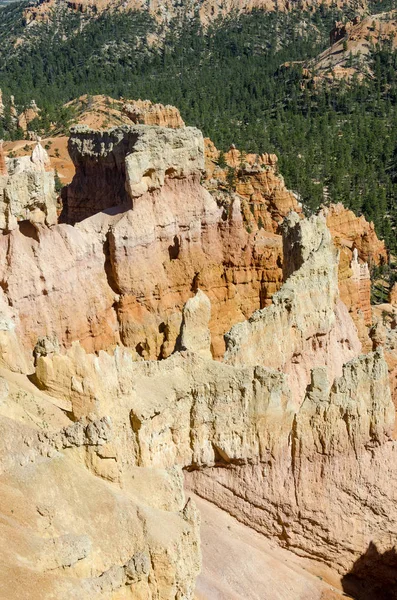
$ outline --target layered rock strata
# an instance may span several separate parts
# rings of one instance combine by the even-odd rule
[[[130,101],[124,104],[122,110],[132,122],[148,125],[154,125],[173,128],[180,128],[186,126],[180,114],[179,110],[175,107],[170,105],[154,104],[150,101],[146,100],[138,100],[136,101]]]
[[[67,346],[75,339],[80,339],[88,351],[107,348],[120,340],[144,358],[166,357],[173,351],[179,331],[183,305],[198,286],[208,295],[212,304],[211,328],[213,355],[219,358],[224,350],[223,335],[234,322],[244,319],[256,309],[269,303],[272,295],[282,284],[281,237],[275,234],[271,220],[268,229],[250,228],[244,216],[244,198],[235,193],[224,193],[216,198],[200,185],[203,168],[203,141],[200,133],[190,128],[175,130],[140,126],[101,132],[79,129],[72,134],[70,146],[77,170],[75,180],[65,193],[64,214],[73,222],[91,214],[73,228],[61,224],[50,231],[36,227],[35,239],[29,240],[15,233],[10,246],[4,239],[3,254],[8,259],[4,261],[3,277],[9,284],[5,293],[21,314],[21,322],[30,326],[21,335],[32,349],[38,337],[56,335],[61,346]],[[77,291],[89,272],[93,274],[90,290],[78,292],[80,302],[75,306],[64,300],[62,321],[54,317],[54,307],[59,301],[57,286],[45,285],[53,280],[50,272],[57,255],[44,258],[50,238],[67,239],[67,247],[58,263],[57,279],[75,280],[74,286]],[[33,267],[24,289],[17,289],[14,274],[20,256],[42,256],[44,279],[40,280],[40,268]],[[41,306],[40,315],[27,319],[34,307],[24,305],[23,298],[33,292]],[[263,215],[283,184],[269,186],[263,200]],[[281,219],[280,211],[288,212],[287,202],[277,209],[277,219]],[[261,165],[258,172],[267,173],[267,166]],[[296,205],[295,199],[290,195],[292,206]],[[44,324],[42,314],[49,315]]]
[[[24,362],[32,363],[32,352],[39,338],[55,338],[62,349],[77,339],[89,353],[109,348],[120,342],[134,350],[137,358],[152,359],[167,357],[174,350],[180,330],[182,307],[199,287],[211,300],[212,356],[221,358],[225,349],[223,337],[233,324],[243,321],[257,310],[268,306],[283,283],[283,254],[280,224],[291,209],[302,213],[296,197],[286,189],[274,155],[243,155],[233,147],[225,156],[227,168],[218,167],[219,153],[207,140],[204,151],[201,133],[191,128],[170,129],[140,125],[126,126],[96,132],[86,127],[74,128],[68,145],[77,170],[73,183],[65,189],[62,219],[71,222],[49,227],[45,226],[54,222],[55,206],[53,191],[47,194],[47,185],[53,190],[53,176],[48,170],[45,152],[39,144],[30,158],[8,160],[6,165],[16,174],[4,176],[14,203],[3,204],[3,226],[13,231],[0,239],[1,275],[5,306],[12,307],[15,330],[25,349]],[[381,261],[386,253],[371,226],[344,209],[329,207],[326,222],[332,225],[332,235],[340,251],[339,276],[341,297],[355,321],[364,350],[370,350],[373,344],[368,337],[370,289],[363,261]],[[352,269],[354,247],[358,250],[358,268]],[[13,340],[7,351],[12,357],[16,345]],[[228,178],[231,168],[236,177],[232,183]],[[5,318],[10,319],[9,310],[4,307]],[[28,182],[35,182],[32,194]]]
[[[322,351],[320,343],[315,352],[308,352],[306,334],[327,344],[335,324],[339,301],[337,291],[337,258],[323,216],[304,221],[293,215],[287,219],[284,234],[287,280],[272,305],[245,324],[234,327],[228,338],[234,342],[234,365],[217,362],[201,356],[199,351],[178,353],[161,362],[134,362],[130,351],[118,349],[111,355],[100,351],[99,356],[87,355],[76,343],[65,355],[39,356],[34,380],[47,393],[68,402],[74,419],[85,419],[87,414],[95,414],[99,420],[111,412],[114,440],[116,462],[146,469],[184,467],[189,485],[195,492],[219,506],[258,531],[274,537],[283,545],[302,555],[320,560],[342,573],[346,573],[373,542],[381,553],[392,547],[397,524],[395,511],[396,445],[392,438],[396,412],[390,394],[387,365],[380,350],[361,356],[353,323],[346,310],[344,318],[344,365],[336,356]],[[270,325],[277,315],[280,349],[284,338],[293,340],[296,355],[300,345],[309,381],[305,388],[287,363],[265,367],[255,323]],[[190,321],[203,323],[200,293],[197,302],[189,307]],[[258,348],[258,360],[247,354],[247,344]],[[273,340],[267,338],[269,355],[277,355]],[[244,325],[246,337],[236,335],[236,327],[241,331]],[[98,472],[108,466],[96,461]],[[225,359],[232,359],[229,345]]]

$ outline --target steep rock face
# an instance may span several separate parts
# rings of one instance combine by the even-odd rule
[[[372,541],[381,553],[392,548],[397,522],[394,508],[396,472],[395,464],[396,446],[391,440],[395,416],[389,388],[387,366],[382,356],[375,354],[356,359],[345,365],[341,377],[336,379],[331,389],[324,369],[315,369],[312,374],[312,380],[300,409],[294,417],[288,440],[278,440],[278,448],[269,453],[268,459],[252,465],[233,465],[226,469],[212,468],[193,471],[190,475],[190,484],[197,493],[212,501],[258,531],[278,538],[281,544],[294,549],[299,555],[316,557],[343,572],[350,571],[355,557],[365,553]]]
[[[0,426],[2,433],[0,444],[0,502],[1,524],[0,546],[3,557],[0,568],[0,596],[6,598],[56,599],[105,600],[131,597],[141,600],[159,598],[192,600],[195,580],[200,568],[199,537],[199,517],[193,504],[184,497],[180,469],[138,469],[116,452],[124,438],[108,414],[92,414],[73,423],[67,416],[68,403],[40,392],[24,377],[17,377],[2,369],[1,386]],[[127,436],[130,429],[128,410],[118,422],[125,418],[124,427]]]
[[[105,132],[95,132],[84,126],[77,126],[72,129],[68,147],[70,155],[76,167],[76,174],[64,197],[64,220],[71,223],[82,220],[102,210],[125,204],[131,206],[132,199],[140,196],[145,192],[161,188],[166,178],[185,178],[192,174],[199,174],[204,168],[203,145],[201,132],[192,128],[185,128],[177,130],[136,125],[116,127]]]
[[[270,306],[230,331],[225,364],[207,358],[209,303],[199,291],[187,304],[181,338],[189,331],[188,351],[177,352],[164,361],[136,361],[136,351],[115,345],[113,353],[88,354],[76,341],[63,353],[55,338],[41,339],[36,347],[36,369],[30,378],[0,371],[0,418],[3,422],[0,443],[2,529],[5,577],[0,577],[0,592],[11,600],[28,589],[32,596],[108,600],[118,598],[192,600],[199,564],[198,516],[193,504],[184,498],[181,468],[185,469],[189,487],[244,522],[301,555],[317,559],[344,573],[352,568],[373,542],[381,553],[391,550],[397,525],[396,502],[396,443],[392,439],[396,413],[390,394],[387,365],[381,349],[362,357],[353,322],[338,298],[337,255],[323,216],[304,220],[292,212],[283,225],[284,273],[286,281]],[[172,187],[177,181],[171,177],[160,190],[142,193],[128,214],[99,214],[75,226],[35,227],[48,247],[16,230],[4,238],[8,244],[22,244],[16,254],[22,262],[30,251],[33,258],[25,267],[31,275],[30,284],[41,280],[35,269],[36,260],[47,280],[43,262],[64,235],[63,263],[49,268],[59,277],[52,284],[76,279],[75,265],[85,285],[88,279],[95,300],[104,302],[103,289],[120,288],[134,278],[115,279],[117,261],[107,265],[108,280],[95,279],[103,272],[102,242],[109,235],[109,256],[114,257],[115,231],[127,217],[136,228],[132,241],[141,233],[141,248],[153,250],[147,228],[163,193],[165,206],[172,207]],[[191,177],[185,180],[194,207],[194,192],[207,199],[206,216],[221,208]],[[98,257],[98,275],[76,259],[92,263],[92,256]],[[40,289],[29,297],[33,316]],[[1,280],[10,282],[2,292],[12,288],[10,274]],[[103,314],[104,308],[93,307],[93,315]],[[142,210],[141,218],[132,219],[136,209]],[[64,261],[78,247],[79,255]],[[198,277],[192,289],[202,288]]]
[[[120,341],[135,350],[137,356],[151,359],[168,356],[173,350],[179,333],[183,305],[199,286],[212,302],[211,323],[213,356],[220,357],[224,351],[223,335],[233,323],[244,320],[256,309],[266,305],[282,280],[281,237],[273,233],[273,224],[266,230],[256,226],[250,229],[244,216],[244,198],[233,192],[214,198],[200,183],[203,166],[203,141],[200,133],[190,128],[175,130],[137,125],[108,132],[75,131],[70,142],[78,174],[66,193],[64,215],[75,221],[87,214],[93,214],[73,227],[63,224],[52,228],[24,225],[1,239],[3,261],[1,274],[6,302],[14,307],[17,331],[28,355],[32,352],[39,337],[56,337],[61,347],[67,347],[78,338],[89,352],[107,348]],[[264,213],[273,196],[269,189],[263,201]],[[42,151],[35,153],[36,164],[27,158],[35,169]],[[43,167],[39,173],[50,176]]]
[[[33,361],[33,350],[39,337],[55,336],[62,346],[68,346],[74,339],[80,339],[83,345],[90,352],[119,342],[118,325],[113,305],[117,298],[108,283],[104,267],[103,244],[92,236],[87,236],[67,224],[49,228],[44,225],[32,225],[18,228],[0,239],[1,279],[4,283],[4,304],[14,306],[16,331],[24,347],[27,361]]]
[[[382,347],[389,370],[390,387],[393,401],[397,411],[397,311],[395,306],[387,304],[377,305],[373,307],[373,319],[374,323],[370,331],[371,341],[374,349]],[[397,436],[397,428],[394,435]]]
[[[232,323],[245,318],[256,309],[268,303],[273,293],[281,284],[281,238],[273,233],[277,223],[288,210],[286,201],[281,209],[275,198],[283,184],[274,174],[269,174],[275,184],[268,186],[267,165],[259,164],[256,173],[267,177],[261,188],[267,193],[257,199],[258,206],[262,202],[262,215],[267,214],[267,206],[272,203],[277,207],[267,229],[249,226],[244,216],[244,198],[237,194],[224,193],[214,198],[198,183],[204,168],[202,135],[190,128],[171,130],[136,126],[102,133],[76,129],[70,141],[71,154],[77,169],[76,178],[67,191],[64,214],[72,220],[79,219],[84,215],[114,206],[114,213],[123,210],[123,215],[110,217],[108,238],[112,285],[120,297],[117,309],[123,343],[134,348],[145,358],[167,356],[174,347],[179,330],[182,307],[191,294],[191,288],[198,284],[209,296],[213,307],[211,327],[213,334],[213,353],[219,357],[224,349],[222,336]],[[104,216],[98,215],[78,226],[85,230],[105,231]],[[292,207],[296,206],[296,198],[284,192]],[[145,269],[148,277],[139,276]]]
[[[129,352],[117,350],[112,357],[102,352],[98,357],[87,355],[76,345],[65,355],[39,358],[36,374],[38,382],[48,393],[71,402],[73,415],[80,418],[87,412],[102,414],[112,410],[115,443],[113,447],[117,462],[129,461],[145,470],[168,468],[175,464],[186,467],[187,484],[197,493],[213,502],[259,532],[275,537],[280,543],[301,555],[320,560],[345,573],[373,541],[382,552],[392,546],[397,516],[395,511],[396,445],[391,441],[395,412],[390,396],[387,366],[380,352],[359,357],[344,366],[340,377],[331,386],[325,368],[314,369],[308,389],[299,409],[292,398],[286,375],[261,367],[233,367],[184,352],[161,362],[133,363]],[[126,414],[130,414],[131,430],[123,428]],[[98,472],[105,467],[97,460]]]
[[[253,230],[263,229],[270,233],[279,234],[279,225],[291,210],[302,214],[302,208],[295,195],[286,188],[283,177],[278,171],[277,165],[278,161],[277,156],[270,154],[251,154],[243,153],[234,147],[224,154],[225,167],[219,165],[220,152],[216,148],[210,139],[205,138],[205,147],[206,169],[204,185],[213,193],[229,190],[235,191],[241,199],[243,215],[248,227]]]
[[[130,10],[147,11],[159,22],[166,25],[175,18],[190,18],[198,13],[201,21],[204,25],[208,25],[217,18],[225,17],[231,13],[249,13],[256,9],[268,11],[290,11],[296,7],[296,3],[285,0],[280,1],[272,0],[224,0],[216,2],[212,0],[206,0],[199,5],[191,2],[177,2],[173,0],[162,1],[154,0],[149,3],[145,0],[129,0],[125,2],[118,0],[44,0],[37,4],[27,6],[24,12],[25,21],[31,25],[35,23],[48,22],[51,18],[51,11],[56,9],[76,11],[90,15],[94,18],[106,11],[123,11]],[[318,0],[305,0],[298,6],[309,9],[321,4]],[[355,4],[355,11],[360,14],[365,11],[367,4],[365,0],[361,0]],[[335,4],[341,8],[345,3],[339,0]]]
[[[57,219],[56,206],[56,196],[54,184],[54,173],[48,169],[49,163],[47,154],[42,146],[38,143],[34,149],[31,156],[5,160],[4,156],[0,150],[0,229],[7,231],[15,229],[19,221],[29,221],[35,223],[45,223],[49,225],[55,224]]]
[[[337,248],[346,253],[350,251],[349,260],[351,260],[353,251],[356,247],[360,261],[365,262],[371,265],[378,265],[386,263],[388,258],[387,250],[383,240],[379,240],[376,234],[374,224],[367,221],[364,216],[357,217],[353,212],[347,209],[340,203],[323,208],[327,223]]]
[[[285,219],[285,233],[283,239],[284,273],[285,284],[273,297],[272,305],[253,314],[248,321],[235,325],[226,336],[226,362],[236,365],[260,365],[288,372],[295,399],[299,403],[310,380],[310,371],[314,366],[327,365],[331,379],[341,374],[342,365],[360,352],[361,347],[356,330],[348,315],[346,308],[338,299],[337,256],[323,215],[302,221],[295,212]]]
[[[388,257],[384,242],[378,239],[373,223],[368,223],[363,216],[358,217],[351,211],[347,209],[341,204],[336,204],[323,209],[325,216],[335,244],[340,254],[338,275],[340,295],[342,300],[346,305],[357,327],[364,350],[370,350],[372,345],[368,335],[368,326],[372,323],[371,302],[371,286],[369,266],[378,265],[387,263]]]

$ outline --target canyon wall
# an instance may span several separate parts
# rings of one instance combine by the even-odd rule
[[[267,304],[282,282],[282,237],[274,232],[278,224],[291,208],[299,208],[293,195],[288,192],[272,166],[260,163],[253,168],[252,177],[261,182],[255,201],[267,225],[260,227],[246,218],[245,198],[236,193],[221,189],[212,194],[200,184],[204,169],[204,148],[201,133],[191,128],[167,129],[137,125],[104,132],[96,132],[80,127],[71,136],[70,151],[76,166],[76,177],[65,193],[62,219],[74,224],[63,223],[50,228],[34,223],[30,230],[19,227],[0,240],[1,270],[5,300],[18,314],[17,331],[30,358],[39,338],[56,337],[61,347],[67,347],[77,339],[88,352],[109,348],[120,341],[134,350],[137,357],[154,359],[168,356],[174,349],[179,332],[183,305],[199,285],[212,302],[211,324],[213,356],[220,357],[224,351],[223,335],[233,323],[243,320],[255,310]]]
[[[63,190],[62,223],[49,228],[56,212],[52,175],[45,164],[45,155],[39,144],[35,152],[42,163],[27,158],[14,159],[6,164],[30,165],[26,175],[17,169],[14,176],[7,173],[5,181],[13,181],[18,198],[25,208],[16,207],[11,213],[4,207],[4,228],[13,230],[0,239],[1,277],[5,305],[13,308],[17,333],[24,346],[28,364],[38,339],[49,337],[65,348],[78,339],[89,353],[121,343],[135,350],[137,358],[152,359],[168,357],[176,346],[183,305],[199,286],[208,296],[212,306],[210,325],[213,357],[220,358],[225,349],[223,336],[233,324],[243,321],[257,310],[268,306],[283,283],[283,253],[280,224],[292,209],[302,215],[297,198],[288,191],[277,169],[277,158],[273,155],[243,155],[233,147],[225,156],[226,168],[218,165],[219,153],[209,140],[204,144],[200,131],[187,127],[167,128],[138,125],[125,125],[105,131],[95,131],[80,125],[72,131],[68,147],[77,171],[72,183]],[[366,260],[376,264],[385,259],[386,253],[371,225],[339,206],[327,208],[326,219],[340,253],[339,276],[341,297],[355,321],[363,348],[369,351],[373,345],[367,334],[371,319],[370,290]]]
[[[188,304],[189,319],[185,320],[185,349],[163,361],[134,362],[130,351],[118,349],[112,354],[87,355],[77,343],[66,353],[38,357],[34,382],[46,393],[67,402],[74,419],[84,419],[86,414],[93,414],[100,418],[111,413],[115,435],[114,452],[116,463],[130,464],[142,469],[183,467],[189,487],[251,527],[301,555],[322,561],[342,574],[348,572],[372,542],[382,553],[393,547],[397,516],[395,510],[396,444],[393,440],[395,409],[391,398],[387,366],[382,351],[361,355],[354,324],[345,310],[342,323],[343,338],[338,355],[321,351],[321,345],[308,353],[305,335],[295,335],[300,326],[311,332],[310,342],[323,339],[326,346],[341,308],[337,290],[337,257],[323,216],[304,221],[292,214],[285,223],[284,239],[289,275],[273,304],[245,323],[235,326],[229,334],[225,363],[214,361],[202,354],[203,343],[199,343],[209,317],[208,303],[201,290],[196,293],[196,302]],[[297,376],[283,361],[268,367],[262,358],[276,354],[266,327],[260,330],[266,341],[258,345],[256,324],[270,323],[278,315],[280,344],[293,340],[296,355],[301,350],[309,380],[306,387],[296,385]],[[259,350],[257,360],[247,353],[248,345]],[[109,463],[95,461],[97,470],[107,469]],[[316,286],[319,290],[307,308],[308,297]]]
[[[193,600],[195,579],[200,569],[199,517],[193,502],[185,497],[184,482],[199,495],[298,554],[325,564],[341,576],[353,570],[373,547],[386,556],[393,552],[397,522],[395,412],[389,381],[396,352],[394,308],[381,308],[371,332],[372,352],[365,354],[354,319],[360,310],[365,321],[368,294],[366,261],[371,260],[362,227],[343,243],[344,222],[360,223],[341,207],[304,219],[295,196],[286,190],[273,155],[243,157],[233,147],[225,159],[235,170],[233,182],[212,147],[205,160],[202,134],[194,129],[133,125],[102,132],[79,127],[72,132],[70,151],[76,166],[76,179],[64,193],[63,223],[53,225],[29,215],[0,237],[0,489],[2,569],[0,595],[9,598],[103,600]],[[345,247],[350,275],[341,280],[340,254]],[[381,261],[383,250],[380,243],[372,259]],[[332,235],[327,223],[335,222]],[[349,309],[342,301],[351,297]]]

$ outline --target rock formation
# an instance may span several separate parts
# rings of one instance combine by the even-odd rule
[[[277,170],[277,158],[271,155],[242,155],[234,148],[224,156],[230,169],[235,165],[236,180],[232,189],[228,187],[227,168],[218,167],[219,152],[207,140],[204,154],[202,134],[193,128],[170,129],[137,125],[127,125],[106,131],[94,131],[82,126],[73,130],[69,146],[77,170],[73,183],[64,190],[63,219],[77,225],[60,224],[50,229],[38,226],[43,220],[41,211],[47,212],[46,223],[54,223],[55,205],[53,191],[37,211],[37,199],[28,213],[15,208],[16,219],[28,219],[36,225],[22,224],[18,230],[4,206],[4,227],[14,231],[0,240],[1,276],[4,283],[5,302],[13,306],[17,320],[16,328],[30,361],[38,338],[56,337],[62,349],[79,339],[88,352],[108,348],[120,342],[133,349],[138,357],[152,359],[168,357],[174,349],[180,331],[182,308],[198,287],[209,297],[212,307],[210,324],[213,357],[220,358],[224,351],[224,335],[232,325],[250,317],[255,310],[267,307],[283,282],[283,254],[280,224],[291,209],[302,213],[295,196],[287,190]],[[361,342],[367,351],[373,347],[367,332],[370,283],[365,278],[355,279],[351,267],[354,246],[359,250],[359,260],[381,260],[386,253],[370,225],[344,209],[329,207],[327,219],[341,255],[339,274],[342,301],[346,304],[358,327]],[[53,189],[53,177],[47,170],[44,151],[39,144],[32,157],[8,161],[9,166],[25,164],[36,173],[12,178],[20,187],[24,177],[28,182],[40,178]],[[30,195],[18,188],[17,199]],[[41,186],[40,197],[46,196],[46,187]],[[79,297],[78,305],[70,301],[70,297]],[[56,314],[61,304],[62,319]]]
[[[64,216],[65,220],[72,223],[88,217],[100,211],[131,202],[148,191],[153,191],[162,187],[166,178],[186,178],[192,175],[201,173],[204,169],[203,143],[201,133],[193,128],[184,128],[176,131],[166,128],[156,128],[137,125],[131,127],[125,126],[112,129],[99,135],[84,126],[78,126],[71,130],[72,135],[69,141],[69,153],[76,167],[76,177],[66,191]]]
[[[0,543],[2,554],[0,593],[2,597],[11,599],[17,597],[98,600],[130,596],[138,600],[192,598],[195,580],[200,568],[198,514],[191,502],[185,500],[180,469],[140,469],[132,466],[131,462],[123,464],[115,449],[121,439],[116,437],[112,420],[109,416],[98,417],[92,415],[73,423],[66,417],[68,404],[45,395],[23,378],[14,379],[4,371],[7,380],[3,379],[1,404],[0,509],[2,516]]]
[[[304,64],[309,74],[309,79],[316,84],[326,81],[329,85],[343,78],[348,81],[355,77],[362,81],[366,76],[372,76],[370,56],[372,46],[386,42],[391,43],[394,49],[396,48],[397,13],[394,7],[392,10],[371,14],[365,11],[361,12],[362,18],[356,15],[351,22],[337,22],[330,34],[330,47],[314,58]]]
[[[296,213],[291,213],[285,221],[286,230],[283,247],[285,285],[273,296],[272,305],[254,313],[249,320],[234,326],[226,337],[226,362],[236,365],[261,365],[282,371],[290,374],[290,383],[296,402],[300,401],[309,382],[311,369],[318,365],[327,365],[331,379],[341,374],[343,364],[360,352],[361,346],[354,326],[349,318],[345,307],[338,299],[337,256],[324,217],[318,217],[301,220]]]
[[[155,125],[164,127],[177,128],[184,127],[185,124],[181,117],[179,110],[174,106],[158,104],[154,104],[148,100],[138,100],[136,101],[130,101],[123,106],[123,111],[133,123],[149,125]]]
[[[53,172],[49,170],[49,161],[47,153],[38,142],[31,156],[5,160],[3,152],[0,147],[0,229],[7,232],[16,229],[18,222],[43,223],[50,225],[55,224],[57,220],[56,205],[56,198]]]
[[[189,299],[184,306],[182,316],[181,334],[180,343],[181,349],[197,353],[207,358],[212,358],[211,351],[211,338],[209,329],[209,325],[211,313],[211,303],[207,296],[199,289],[198,289],[194,297]]]
[[[87,414],[104,415],[111,413],[116,462],[122,464],[129,459],[140,469],[185,467],[189,487],[258,531],[274,537],[283,545],[304,556],[313,557],[342,572],[347,572],[372,540],[382,552],[390,548],[397,523],[395,510],[396,446],[392,439],[395,412],[390,393],[387,367],[381,351],[358,357],[360,346],[355,344],[353,323],[345,311],[344,320],[345,364],[337,366],[335,354],[321,352],[321,340],[327,345],[326,327],[333,329],[337,305],[337,262],[323,216],[303,221],[291,215],[284,230],[284,244],[291,274],[276,296],[274,305],[263,310],[256,320],[263,323],[278,311],[281,325],[278,338],[292,338],[305,357],[309,381],[306,388],[295,386],[296,374],[282,363],[277,370],[260,365],[249,357],[245,365],[242,357],[246,350],[246,339],[235,334],[243,325],[234,327],[228,337],[235,342],[235,356],[239,355],[242,364],[234,366],[207,359],[196,353],[181,352],[161,362],[133,362],[130,351],[117,349],[112,356],[101,351],[98,357],[88,355],[76,344],[64,355],[38,357],[35,379],[40,388],[52,396],[64,398],[75,420],[85,419]],[[317,332],[317,352],[307,353],[305,337],[294,333],[310,312],[311,318],[303,333],[313,329],[311,344]],[[307,309],[303,310],[308,299],[302,292],[313,279],[319,291]],[[252,347],[258,341],[252,336],[252,320],[244,325]],[[125,419],[128,414],[131,426],[126,443]],[[330,293],[327,300],[321,300],[321,291]],[[270,345],[267,353],[272,355],[276,350]],[[230,345],[226,357],[230,362]]]
[[[255,10],[273,11],[277,10],[284,12],[294,10],[295,4],[285,0],[223,0],[219,2],[212,0],[206,0],[198,6],[194,3],[180,3],[173,0],[167,0],[163,2],[154,1],[148,4],[143,0],[130,0],[123,2],[116,0],[44,0],[35,4],[29,4],[24,11],[24,19],[30,26],[40,23],[50,21],[54,10],[68,10],[85,14],[95,19],[105,11],[124,11],[131,10],[146,11],[160,23],[166,26],[175,18],[191,18],[198,13],[202,23],[206,26],[218,18],[225,17],[231,13],[249,13]],[[366,10],[367,4],[365,0],[360,0],[354,4],[356,13],[361,14]],[[320,4],[319,0],[304,0],[300,6],[309,9]],[[339,8],[345,4],[339,0],[335,3]]]
[[[216,162],[219,158],[213,145],[207,157],[211,167],[204,172],[204,141],[197,129],[128,125],[101,132],[79,127],[72,131],[70,149],[77,175],[64,195],[63,223],[52,225],[29,214],[20,222],[17,209],[8,220],[0,240],[0,471],[1,551],[0,596],[5,598],[115,600],[192,600],[200,563],[199,515],[193,501],[185,497],[184,484],[243,523],[302,556],[326,565],[339,577],[356,568],[373,543],[385,557],[393,550],[397,525],[395,412],[388,376],[397,370],[396,309],[378,309],[370,337],[373,351],[364,354],[353,318],[359,308],[366,320],[369,245],[365,251],[365,222],[346,243],[341,241],[346,213],[331,207],[328,213],[304,219],[295,197],[286,190],[272,155],[244,157],[233,147],[225,159],[237,171],[234,182]],[[30,193],[28,184],[49,178],[44,151],[38,146],[32,158],[8,160],[4,188],[20,185],[19,201]],[[338,252],[332,240],[347,251],[349,275],[342,279]],[[354,298],[347,310],[337,281],[345,282],[347,298]],[[326,224],[337,213],[339,237]],[[224,331],[227,350],[222,359]]]
[[[30,123],[39,117],[41,112],[34,100],[33,99],[28,107],[24,109],[18,117],[18,127],[25,133],[27,133],[29,128]]]
[[[363,348],[367,351],[373,347],[368,335],[368,326],[372,324],[371,301],[371,286],[369,266],[375,266],[386,264],[388,260],[387,251],[384,242],[378,240],[373,223],[368,223],[363,216],[358,217],[351,211],[345,208],[340,203],[322,209],[335,244],[340,253],[338,274],[340,295],[342,300],[347,307],[356,325]]]

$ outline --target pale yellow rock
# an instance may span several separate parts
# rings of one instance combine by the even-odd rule
[[[199,288],[194,297],[190,298],[184,306],[183,313],[181,331],[181,347],[186,350],[197,353],[206,358],[212,358],[211,349],[211,337],[209,328],[209,324],[211,316],[211,304],[209,299]]]
[[[15,229],[20,221],[29,221],[33,223],[45,223],[53,226],[57,220],[54,172],[48,169],[49,165],[49,157],[39,142],[34,149],[31,157],[25,156],[18,158],[8,159],[7,164],[8,174],[0,176],[0,229],[7,231]]]
[[[315,366],[327,366],[330,379],[341,374],[343,364],[361,352],[361,346],[355,326],[342,302],[338,300],[337,254],[323,215],[302,220],[296,213],[290,213],[284,223],[283,246],[285,283],[275,295],[271,306],[255,312],[248,321],[235,325],[226,336],[226,346],[225,361],[234,365],[262,365],[288,373],[290,385],[297,405],[301,403],[306,387],[310,380],[310,371]]]

